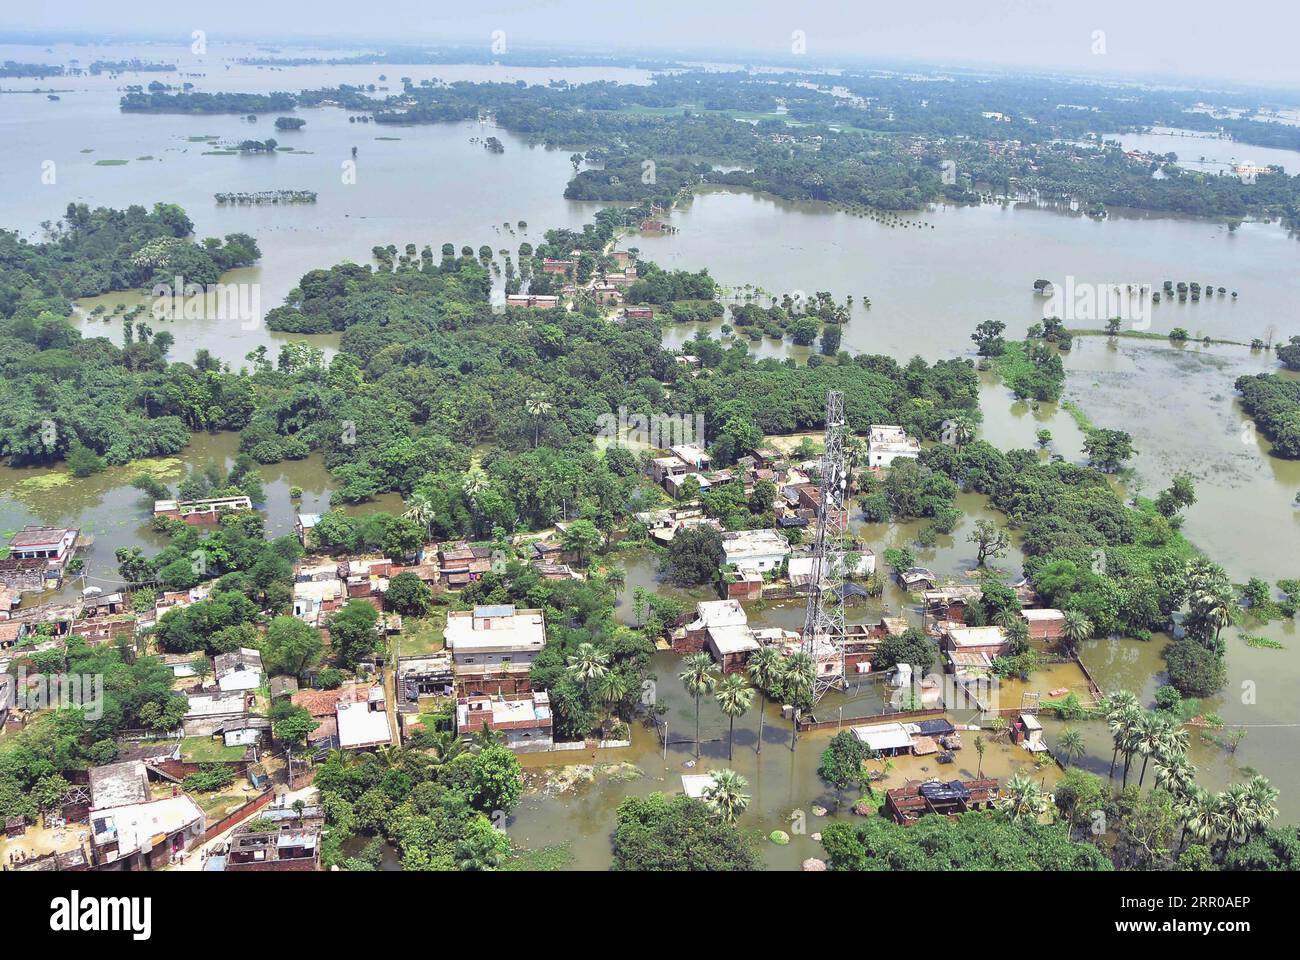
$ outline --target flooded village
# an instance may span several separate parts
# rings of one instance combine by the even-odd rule
[[[112,763],[93,768],[34,824],[11,823],[2,853],[7,869],[142,869],[155,868],[318,870],[322,818],[310,792],[314,766],[335,751],[375,751],[450,733],[467,745],[486,735],[520,756],[528,789],[506,827],[524,849],[565,850],[564,863],[591,868],[608,856],[602,823],[624,795],[656,790],[699,797],[717,770],[735,769],[752,784],[754,818],[776,838],[765,857],[773,867],[817,866],[818,823],[883,811],[903,824],[925,811],[955,813],[993,804],[1005,779],[1031,775],[1049,791],[1061,768],[1041,720],[1066,698],[1085,709],[1104,695],[1063,639],[1064,613],[1043,607],[1028,580],[1013,584],[1025,643],[1039,651],[1041,668],[1025,680],[1001,680],[993,667],[1016,643],[1004,625],[965,626],[964,607],[981,595],[977,579],[942,576],[920,565],[892,571],[860,528],[846,544],[848,560],[835,578],[816,554],[825,465],[806,436],[792,453],[781,452],[774,438],[719,471],[702,448],[689,443],[645,454],[644,484],[664,492],[664,506],[635,514],[598,560],[576,550],[567,524],[502,542],[429,542],[410,557],[321,554],[314,534],[322,515],[296,512],[292,531],[305,553],[293,566],[291,616],[328,636],[333,616],[355,601],[374,606],[375,653],[348,675],[317,666],[298,676],[270,675],[255,646],[218,654],[164,652],[153,637],[160,621],[212,598],[212,580],[182,592],[90,587],[75,554],[90,545],[77,529],[29,527],[15,533],[1,577],[12,600],[0,614],[0,654],[6,667],[75,643],[116,646],[130,656],[161,655],[186,706],[177,729],[124,734]],[[548,582],[618,577],[618,617],[633,627],[645,623],[647,592],[662,590],[678,611],[655,639],[652,676],[629,721],[582,739],[563,739],[554,728],[548,690],[533,683],[531,666],[548,642],[543,610],[461,601],[463,590],[511,564],[524,565]],[[704,655],[715,681],[750,676],[752,658],[766,649],[785,662],[811,650],[817,684],[828,691],[808,710],[767,698],[724,729],[711,702],[696,740],[690,698],[674,677],[687,657]],[[726,531],[695,502],[679,498],[687,479],[699,490],[734,484],[744,495],[773,490],[774,528]],[[700,529],[716,532],[723,551],[711,585],[682,589],[667,582],[662,562],[676,537]],[[839,731],[849,731],[874,758],[869,793],[825,789],[815,774],[821,753]],[[260,507],[245,496],[153,501],[151,517],[204,529]],[[900,458],[916,458],[922,447],[898,426],[873,426],[846,493],[852,497],[859,473],[880,477]],[[941,654],[931,670],[877,662],[883,641],[921,630]],[[810,595],[842,610],[842,641],[803,642]],[[398,577],[416,578],[436,600],[424,616],[405,617],[387,602],[389,587]],[[272,734],[276,702],[302,708],[314,723],[298,748],[286,748]],[[8,690],[5,724],[20,730],[28,713],[50,706],[22,687]],[[165,825],[147,843],[141,834],[145,823]],[[196,782],[218,770],[215,788]]]
[[[0,284],[0,869],[7,873],[730,870],[1269,871],[1291,865],[1300,801],[1294,754],[1300,589],[1299,330],[1291,330],[1300,144],[1260,147],[1234,95],[1076,80],[623,58],[304,49],[224,42],[216,57],[177,43],[0,44],[0,126],[9,131]],[[185,271],[233,292],[234,313],[184,310]],[[1137,292],[1134,316],[1054,299],[1056,289]],[[1261,100],[1254,122],[1284,126]],[[55,179],[29,188],[51,155]]]

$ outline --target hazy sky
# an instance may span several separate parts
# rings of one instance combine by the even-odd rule
[[[305,37],[428,43],[488,43],[493,31],[504,30],[509,47],[574,46],[608,51],[657,48],[789,56],[795,31],[803,31],[809,58],[880,60],[1037,68],[1066,73],[1219,78],[1256,85],[1300,88],[1300,64],[1293,41],[1300,23],[1298,0],[1257,0],[1251,4],[1206,0],[864,0],[785,2],[770,0],[475,0],[389,0],[371,5],[350,0],[115,0],[62,0],[58,3],[19,4],[10,0],[0,14],[0,30],[65,30],[162,35],[174,32],[187,42],[190,31],[203,28],[214,43],[226,34],[278,43]]]

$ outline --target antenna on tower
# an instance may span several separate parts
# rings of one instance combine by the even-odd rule
[[[845,443],[844,395],[842,391],[828,391],[826,403],[825,447],[820,462],[818,515],[812,569],[801,648],[817,664],[812,696],[814,704],[830,689],[845,685],[844,643],[845,639],[844,590],[845,564],[845,537],[848,511],[845,506],[849,482]]]

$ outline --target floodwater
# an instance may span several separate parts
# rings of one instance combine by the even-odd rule
[[[140,74],[46,80],[40,89],[59,88],[61,101],[51,103],[41,94],[11,92],[0,95],[0,133],[8,146],[0,174],[4,227],[37,239],[42,222],[59,220],[69,202],[115,207],[164,201],[182,205],[193,221],[199,238],[243,231],[257,237],[264,256],[254,267],[225,274],[222,282],[255,284],[260,304],[258,316],[175,321],[165,326],[177,338],[171,356],[188,359],[201,347],[238,366],[255,347],[305,339],[328,349],[337,339],[331,336],[304,337],[268,332],[260,321],[265,312],[278,305],[306,272],[348,260],[368,264],[373,246],[488,245],[516,257],[520,242],[539,243],[546,228],[580,227],[600,205],[564,200],[563,189],[572,172],[568,151],[548,150],[498,128],[473,121],[446,125],[393,126],[348,121],[357,114],[335,108],[300,108],[293,114],[308,121],[299,131],[275,131],[273,114],[262,114],[254,124],[237,115],[122,114],[118,105],[122,85],[181,82],[176,74]],[[208,67],[206,77],[185,76],[200,92],[297,90],[341,83],[374,83],[401,92],[399,78],[504,79],[486,66],[395,66],[261,69],[238,65],[225,72]],[[121,339],[121,320],[112,318],[113,306],[141,302],[140,294],[122,293],[84,300],[79,320],[86,335]],[[510,68],[507,79],[541,84],[551,79],[643,81],[646,72],[611,68]],[[309,189],[319,194],[315,204],[217,205],[214,193]],[[215,144],[189,139],[208,136],[223,142],[272,137],[294,151],[252,156],[208,155]],[[81,62],[117,55],[179,62],[183,69],[199,70],[186,49],[82,50]],[[504,143],[505,153],[489,154],[480,141],[493,134]],[[6,81],[5,90],[32,90],[37,81]],[[37,48],[16,48],[19,62],[32,62]],[[106,320],[85,316],[103,303]],[[124,166],[96,166],[100,160],[127,160]],[[343,169],[356,147],[355,172]]]
[[[1154,128],[1150,133],[1107,134],[1106,139],[1117,140],[1127,150],[1138,150],[1162,155],[1174,152],[1178,159],[1178,165],[1190,170],[1215,173],[1230,173],[1235,165],[1267,166],[1278,165],[1293,177],[1300,169],[1300,152],[1239,142],[1209,135],[1202,131],[1171,128]]]
[[[366,263],[373,245],[464,243],[514,250],[552,226],[580,226],[598,205],[564,201],[568,152],[529,147],[518,137],[474,123],[402,128],[355,124],[340,109],[298,110],[308,125],[297,133],[273,132],[271,118],[123,115],[117,110],[118,86],[175,76],[141,74],[56,81],[8,81],[5,90],[58,87],[59,103],[35,94],[0,94],[0,127],[10,148],[0,169],[1,225],[32,236],[72,200],[98,205],[181,203],[203,236],[243,231],[259,238],[263,262],[232,277],[260,283],[262,312],[277,305],[305,271],[347,259]],[[1002,319],[1013,337],[1042,316],[1044,301],[1031,292],[1034,279],[1113,284],[1193,280],[1238,291],[1240,296],[1152,306],[1149,328],[1238,341],[1289,336],[1300,287],[1296,240],[1277,225],[1248,223],[1235,232],[1207,221],[1115,212],[1104,223],[1023,203],[937,208],[904,216],[916,226],[892,227],[833,208],[726,190],[706,190],[671,216],[678,233],[627,240],[664,267],[705,268],[730,288],[754,283],[773,293],[826,290],[856,299],[844,349],[934,359],[970,354],[969,334],[982,319]],[[1067,395],[1098,425],[1131,431],[1139,452],[1128,488],[1154,494],[1177,471],[1195,476],[1199,502],[1187,511],[1186,533],[1237,580],[1300,576],[1300,513],[1290,504],[1300,486],[1300,463],[1270,457],[1268,441],[1250,431],[1231,387],[1236,376],[1278,368],[1271,355],[1233,346],[1084,337],[1067,357]],[[516,843],[532,848],[569,842],[577,866],[605,867],[617,801],[629,793],[680,789],[679,775],[726,766],[725,722],[709,702],[703,707],[704,761],[691,771],[694,712],[677,682],[675,657],[657,655],[658,692],[670,706],[668,758],[654,730],[636,726],[632,748],[603,752],[598,761],[636,766],[641,776],[599,775],[593,784],[530,793],[509,827]],[[1300,679],[1300,648],[1294,623],[1248,629],[1284,643],[1286,650],[1251,649],[1229,628],[1229,688],[1204,705],[1249,734],[1234,753],[1194,737],[1191,757],[1214,789],[1257,769],[1282,789],[1282,818],[1300,818],[1300,775],[1290,763],[1300,711],[1291,693]],[[83,480],[65,480],[63,470],[0,470],[0,530],[32,522],[77,524],[97,539],[87,556],[87,584],[115,583],[115,548],[138,543],[151,552],[163,542],[149,527],[150,507],[128,483],[141,467],[132,464]],[[740,825],[765,833],[786,826],[791,811],[836,803],[814,773],[826,731],[806,735],[791,755],[788,728],[771,708],[761,757],[756,754],[757,708],[737,724],[735,768],[749,778],[754,800]],[[501,78],[482,67],[309,67],[274,70],[184,63],[200,90],[289,90],[342,82],[398,85],[396,77]],[[1053,432],[1052,452],[1080,461],[1084,434],[1058,405],[1017,402],[993,377],[983,376],[981,436],[1001,447],[1032,447],[1038,428]],[[1164,636],[1149,641],[1103,640],[1086,644],[1082,657],[1104,689],[1130,688],[1150,699],[1162,678]],[[269,533],[292,530],[291,485],[304,488],[301,510],[323,509],[332,485],[318,457],[264,468]],[[213,322],[176,321],[174,357],[188,357],[200,346],[237,365],[251,349],[290,338]],[[992,515],[981,497],[961,496],[962,526],[929,549],[913,548],[919,562],[958,580],[970,574],[975,552],[965,538],[976,519]],[[182,456],[155,467],[169,483],[213,460],[228,463],[236,451],[236,437],[197,435]],[[316,205],[218,208],[213,192],[306,188],[320,193]],[[256,157],[204,156],[203,135],[234,139],[275,137],[296,151]],[[629,621],[634,586],[664,590],[653,553],[623,553],[629,577],[618,615]],[[855,531],[877,552],[913,541],[920,524],[855,524]],[[851,622],[904,612],[920,625],[905,595],[891,585],[881,599],[854,609]],[[754,605],[752,623],[797,628],[803,621],[802,601]],[[784,848],[762,841],[768,866],[792,868],[821,849],[805,835]],[[1082,724],[1090,750],[1081,765],[1105,774],[1111,750],[1103,724]],[[165,49],[78,49],[83,64],[100,56],[179,57]],[[845,716],[861,715],[880,697],[870,685],[846,698]],[[1029,756],[1009,747],[1002,763],[991,748],[984,769],[1001,776]],[[580,753],[526,758],[530,770],[591,761]],[[895,775],[949,775],[930,760],[900,762]],[[761,355],[805,357],[809,350],[766,340],[752,348]],[[512,79],[584,78],[579,70],[515,70]],[[81,319],[86,333],[120,337],[120,320]],[[492,155],[470,139],[490,133],[505,142],[505,154]],[[340,166],[358,147],[356,184],[343,183]],[[0,58],[42,60],[35,48],[0,48]],[[691,323],[668,330],[665,342],[677,346],[698,329]],[[1014,549],[996,564],[1011,577],[1019,576],[1021,558]],[[1066,316],[1069,327],[1101,327],[1104,317]],[[56,161],[56,184],[41,184],[41,163]],[[586,77],[639,80],[632,72],[598,71]],[[351,510],[394,509],[393,498]],[[128,159],[125,166],[96,167],[96,159]],[[708,591],[678,591],[687,600],[708,599]],[[1057,685],[1049,672],[1033,685]],[[970,766],[969,744],[957,767]],[[1049,743],[1061,724],[1047,723]]]
[[[238,452],[238,434],[195,434],[181,455],[112,467],[87,479],[73,479],[64,467],[14,468],[0,465],[0,530],[6,534],[28,523],[78,527],[95,541],[92,547],[78,554],[84,560],[85,586],[98,586],[107,590],[121,585],[114,551],[139,544],[150,555],[166,545],[168,538],[152,531],[152,501],[131,485],[132,479],[145,471],[172,487],[189,472],[201,470],[212,462],[228,470]],[[268,538],[294,533],[295,512],[322,512],[329,509],[329,495],[334,486],[318,452],[304,459],[257,467],[264,481],[266,529]],[[401,511],[401,500],[395,493],[366,505],[347,505],[342,508],[351,513],[380,510]],[[65,585],[64,594],[71,594],[83,586],[79,578]],[[302,490],[301,499],[292,500],[289,491],[296,486]]]
[[[794,750],[790,749],[790,724],[780,718],[779,705],[767,704],[760,751],[759,747],[759,703],[735,723],[734,756],[728,760],[728,720],[708,697],[701,700],[700,722],[701,760],[695,761],[695,704],[676,678],[678,657],[664,652],[655,656],[657,702],[668,706],[666,754],[661,733],[640,723],[634,724],[630,748],[523,757],[530,788],[506,828],[516,846],[532,849],[566,846],[576,869],[604,869],[609,863],[609,843],[615,827],[617,806],[626,796],[682,792],[681,776],[733,768],[748,780],[752,802],[737,824],[758,836],[763,862],[771,869],[795,870],[808,857],[825,857],[821,846],[812,836],[833,820],[852,818],[851,808],[860,796],[858,790],[838,791],[822,782],[816,773],[821,753],[837,730],[826,729],[800,734]],[[903,785],[909,779],[974,777],[978,760],[973,745],[974,734],[967,732],[955,763],[943,766],[933,757],[897,757],[885,778],[876,785],[877,791]],[[1031,756],[1021,748],[988,739],[982,773],[1002,778],[1021,771],[1042,780],[1049,791],[1059,772],[1052,766],[1035,772]],[[562,789],[572,772],[556,765],[590,765],[596,764],[593,780]],[[879,697],[873,682],[845,707],[845,718],[862,714],[850,708],[860,701],[868,703]],[[781,846],[766,838],[775,829],[791,834],[789,845]],[[827,816],[815,815],[814,806],[826,809]]]

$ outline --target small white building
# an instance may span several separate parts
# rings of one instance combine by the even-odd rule
[[[670,451],[671,453],[697,471],[708,470],[712,461],[708,453],[699,445],[692,443],[671,446]]]
[[[749,569],[765,572],[777,569],[791,552],[788,540],[776,531],[768,529],[726,532],[722,536],[725,563],[741,569]]]
[[[798,556],[789,558],[787,568],[789,580],[796,585],[804,585],[812,580],[815,556]],[[857,562],[851,565],[852,569],[846,569],[842,572],[846,578],[867,578],[875,572],[876,560],[874,552],[865,548],[857,554]],[[823,575],[823,578],[831,571],[827,570]]]
[[[336,705],[336,719],[340,749],[369,749],[391,743],[391,731],[383,701],[368,700],[364,702],[349,702],[339,701]]]
[[[215,659],[214,666],[218,688],[223,691],[241,691],[257,689],[262,683],[263,667],[260,652],[254,648],[239,648],[238,650],[218,655]]]
[[[855,738],[876,753],[887,756],[891,756],[901,752],[910,753],[913,745],[911,736],[902,723],[893,722],[852,727],[852,732]]]
[[[868,466],[875,468],[888,468],[900,457],[919,458],[921,448],[919,440],[909,437],[901,426],[893,425],[873,425],[869,427],[868,440]]]
[[[241,691],[212,691],[200,693],[187,693],[188,709],[181,723],[186,736],[210,736],[225,723],[246,716],[248,711],[246,694]]]

